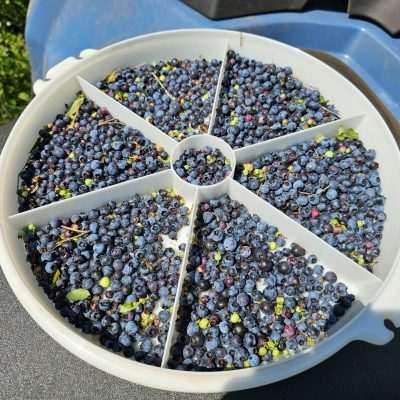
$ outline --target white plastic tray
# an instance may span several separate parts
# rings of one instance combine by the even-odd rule
[[[400,199],[400,186],[395,183],[400,174],[400,155],[390,130],[367,98],[352,84],[328,66],[299,50],[266,38],[237,32],[217,30],[183,30],[152,34],[121,42],[101,50],[85,50],[78,59],[69,58],[48,72],[46,80],[37,82],[34,87],[37,95],[18,120],[3,150],[0,161],[0,263],[11,286],[21,303],[41,327],[64,347],[93,366],[132,382],[167,390],[191,392],[218,392],[238,390],[266,384],[294,375],[319,363],[352,341],[361,340],[376,344],[386,344],[394,335],[382,324],[385,318],[391,319],[396,326],[400,326],[400,306],[397,300],[397,293],[400,282],[399,252],[400,234],[398,203]],[[179,154],[180,145],[171,138],[91,85],[115,68],[173,58],[217,58],[223,62],[211,117],[210,134],[215,117],[227,48],[245,55],[261,61],[291,66],[297,76],[308,86],[315,87],[338,108],[343,119],[303,131],[233,151],[221,147],[225,154],[237,163],[253,159],[264,152],[278,150],[314,137],[319,134],[334,135],[339,126],[356,128],[366,147],[376,149],[383,191],[387,199],[385,206],[387,215],[379,259],[373,275],[229,177],[219,184],[206,187],[194,187],[181,180],[171,169],[85,194],[22,213],[17,213],[17,173],[23,167],[40,128],[52,120],[80,89],[98,105],[106,107],[114,117],[139,130],[152,141],[162,144],[170,154]],[[225,193],[244,204],[249,210],[280,229],[284,235],[318,256],[321,263],[328,269],[336,271],[340,279],[347,284],[357,300],[350,310],[329,332],[329,337],[314,347],[293,357],[254,368],[219,372],[187,372],[167,369],[170,348],[175,338],[174,327],[198,202]],[[170,186],[184,196],[191,208],[190,224],[175,304],[161,368],[145,365],[114,354],[97,344],[97,339],[81,333],[60,316],[37,283],[25,258],[23,243],[17,239],[17,230],[29,223],[42,224],[54,216],[68,216],[75,212],[88,210],[111,200],[127,199],[134,193],[143,193]],[[194,140],[207,141],[205,134],[203,138]]]

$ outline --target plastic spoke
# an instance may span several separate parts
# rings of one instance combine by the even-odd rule
[[[209,126],[207,134],[212,134],[213,129],[214,127],[220,100],[220,95],[222,86],[222,82],[224,77],[226,67],[227,57],[228,45],[227,43],[226,48],[224,51],[224,55],[221,67],[219,74],[217,86],[216,91],[214,96],[214,100],[211,114]]]
[[[254,159],[267,152],[278,151],[305,141],[311,140],[319,135],[323,135],[327,137],[334,137],[339,127],[348,127],[357,128],[364,117],[364,115],[357,115],[355,116],[341,119],[300,131],[251,145],[234,150],[237,158],[237,162],[240,163]]]
[[[357,298],[365,304],[370,301],[373,295],[382,283],[380,279],[363,268],[349,258],[289,217],[234,180],[230,180],[229,196],[245,205],[249,211],[256,214],[262,219],[268,223],[278,227],[287,239],[300,245],[310,254],[315,254],[322,265],[337,273],[340,280],[349,285],[350,291],[355,294]]]
[[[170,155],[172,152],[177,143],[177,142],[159,129],[111,97],[107,95],[90,83],[81,77],[78,77],[82,90],[86,95],[100,107],[104,107],[115,117],[127,125],[139,130],[143,135],[155,144],[159,144],[163,146]]]
[[[198,192],[196,192],[195,198],[192,206],[189,230],[187,238],[186,246],[180,269],[180,274],[176,293],[173,307],[173,311],[170,318],[170,322],[169,329],[163,355],[161,366],[162,368],[166,368],[169,359],[171,348],[176,338],[176,326],[177,314],[179,309],[182,290],[183,285],[187,270],[186,270],[191,248],[193,237],[194,226],[196,222],[197,209],[198,205]]]
[[[111,200],[122,200],[129,199],[134,193],[148,193],[158,189],[171,187],[173,183],[173,175],[171,170],[166,170],[149,175],[120,183],[53,203],[10,216],[9,221],[18,228],[24,227],[28,224],[40,225],[46,223],[55,217],[66,216],[70,216],[75,213],[86,212],[94,208],[99,207]]]

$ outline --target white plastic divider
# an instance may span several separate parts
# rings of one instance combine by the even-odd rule
[[[101,206],[111,200],[120,201],[128,199],[133,195],[137,193],[142,194],[149,193],[158,189],[172,187],[174,184],[174,173],[170,170],[166,170],[160,172],[120,183],[90,192],[74,197],[56,202],[20,213],[10,216],[9,220],[14,226],[21,227],[31,223],[36,225],[40,225],[48,222],[55,217],[71,216],[75,213],[86,212],[90,210]],[[186,198],[189,194],[189,199],[194,198],[194,190],[190,197],[190,190],[182,185],[178,187],[183,188]]]
[[[215,124],[215,121],[220,100],[220,95],[222,86],[222,82],[224,77],[226,67],[227,57],[227,53],[229,48],[227,42],[226,47],[224,53],[218,79],[216,90],[214,98],[212,110],[208,129],[207,134],[211,135]]]
[[[138,130],[148,139],[154,143],[162,145],[170,155],[177,144],[177,142],[159,129],[132,111],[101,91],[82,77],[77,78],[82,90],[88,98],[100,107],[106,108],[112,116],[118,119],[125,124]]]
[[[191,187],[196,186],[202,191],[209,191],[214,192],[220,185],[225,186],[228,178],[232,178],[234,175],[236,164],[236,159],[235,154],[231,147],[223,140],[215,136],[209,135],[195,135],[183,139],[175,148],[171,156],[171,167],[176,175],[178,180],[180,180],[182,184]],[[203,149],[207,146],[211,146],[209,147],[220,150],[224,157],[230,162],[231,170],[229,174],[220,182],[210,185],[204,185],[200,186],[191,184],[180,177],[175,170],[174,164],[179,158],[183,152],[189,149]]]
[[[171,347],[175,342],[177,334],[175,330],[178,310],[179,310],[183,284],[186,276],[187,270],[187,265],[193,240],[193,236],[194,226],[196,221],[198,202],[198,189],[196,189],[196,192],[192,207],[189,228],[188,239],[186,245],[180,269],[180,273],[172,312],[169,323],[169,328],[164,348],[163,356],[161,366],[163,368],[167,368]]]
[[[252,160],[268,152],[278,151],[303,142],[311,140],[318,135],[322,134],[327,137],[334,137],[339,127],[352,128],[358,128],[363,120],[364,116],[365,115],[361,114],[341,119],[286,135],[237,149],[235,151],[237,162],[237,164]],[[363,133],[359,131],[361,138],[363,137]]]
[[[327,243],[280,211],[234,180],[230,180],[229,194],[231,198],[240,202],[252,213],[256,214],[263,220],[275,226],[282,231],[283,235],[293,242],[297,243],[305,249],[308,253],[317,255],[319,262],[337,273],[339,279],[348,285],[350,289],[363,304],[367,304],[371,299],[381,285],[382,281],[337,250],[329,245]]]

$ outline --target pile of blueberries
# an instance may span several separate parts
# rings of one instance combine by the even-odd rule
[[[162,358],[183,255],[185,244],[177,244],[177,248],[163,246],[163,236],[175,241],[179,230],[189,223],[189,209],[184,204],[184,199],[171,190],[162,190],[146,195],[135,195],[132,199],[118,203],[110,202],[99,208],[65,218],[52,220],[49,224],[39,227],[28,225],[21,234],[25,242],[27,258],[40,285],[62,316],[85,333],[98,334],[102,345],[116,352],[122,352],[126,356],[145,363],[159,366]]]
[[[126,126],[111,116],[106,109],[97,107],[92,101],[86,99],[83,95],[79,95],[65,114],[57,115],[55,121],[40,130],[38,138],[20,175],[18,194],[19,212],[23,211],[98,189],[131,179],[140,177],[169,167],[169,155],[160,145],[154,144],[142,135],[139,131]]]
[[[312,141],[305,142],[280,151],[265,154],[259,158],[238,167],[235,178],[246,187],[281,210],[318,236],[348,256],[360,265],[372,271],[375,260],[380,253],[380,243],[385,219],[384,204],[385,199],[382,193],[378,169],[379,165],[375,160],[375,151],[366,149],[358,138],[357,132],[352,129],[339,128],[336,137],[328,138],[319,135]]]
[[[97,87],[175,139],[180,140],[195,134],[207,133],[221,65],[220,61],[214,59],[210,61],[204,59],[186,60],[171,59],[152,64],[145,64],[114,71],[103,80],[96,83]]]
[[[219,149],[213,148],[207,146],[202,149],[195,149],[191,148],[183,152],[179,159],[174,162],[173,166],[177,174],[186,181],[198,185],[210,185],[215,184],[223,180],[231,171],[230,161],[225,157]]]
[[[256,215],[252,215],[244,206],[226,196],[200,203],[195,234],[195,242],[191,250],[181,300],[176,327],[179,333],[178,339],[171,349],[170,367],[185,370],[219,370],[252,367],[294,354],[313,345],[324,337],[328,328],[343,316],[354,300],[354,296],[348,293],[345,285],[337,280],[336,273],[325,270],[314,255],[307,255],[305,249],[294,243],[288,244],[277,228],[264,222]]]
[[[338,119],[338,113],[332,105],[315,89],[305,87],[301,81],[294,76],[291,67],[280,67],[273,64],[265,64],[261,62],[243,57],[231,50],[227,55],[226,69],[222,85],[215,126],[212,133],[228,142],[233,148],[237,148],[274,138]]]
[[[327,270],[299,244],[288,242],[279,230],[248,211],[244,205],[226,195],[199,203],[194,234],[181,295],[176,330],[168,361],[170,368],[197,371],[225,370],[253,367],[295,354],[315,344],[327,335],[327,331],[351,306],[355,298],[333,272]],[[178,240],[178,232],[189,223],[190,211],[183,198],[170,188],[116,202],[112,201],[100,207],[65,218],[56,218],[42,226],[28,225],[20,233],[27,252],[27,259],[38,282],[61,315],[83,332],[97,335],[101,344],[109,349],[146,364],[160,366],[164,351],[186,245]],[[283,150],[267,153],[238,167],[234,175],[236,180],[371,272],[379,254],[385,218],[384,202],[374,150],[366,150],[354,129],[340,128],[335,137],[319,136]],[[20,212],[170,168],[170,155],[158,144],[150,142],[142,133],[125,125],[83,95],[79,94],[67,110],[42,129],[19,176],[18,205]],[[261,63],[229,50],[212,134],[222,138],[234,149],[275,138],[338,119],[338,111],[316,89],[306,87],[294,76],[291,68]],[[208,133],[221,64],[218,60],[171,60],[113,70],[106,78],[96,84],[99,89],[178,141],[192,135]],[[219,183],[230,174],[233,167],[219,149],[206,146],[200,149],[186,149],[172,167],[182,179],[198,186]]]

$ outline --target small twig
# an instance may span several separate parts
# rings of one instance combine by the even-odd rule
[[[192,127],[191,122],[189,122],[189,128],[194,132],[200,133],[200,131],[199,130]]]
[[[27,186],[26,190],[30,193],[28,194],[32,194],[34,193],[38,190],[40,185],[39,184],[39,178],[40,177],[36,176],[32,179],[32,182],[29,188]]]
[[[321,104],[320,103],[320,107],[326,111],[330,113],[338,118],[340,118],[340,116],[338,114],[326,107]]]
[[[90,232],[88,231],[84,231],[76,235],[68,238],[62,239],[63,240],[57,242],[55,247],[49,251],[53,251],[57,248],[64,244],[64,243],[74,239],[76,239]]]
[[[204,122],[204,124],[200,124],[199,127],[199,128],[202,133],[208,133],[208,124],[207,126]]]
[[[317,194],[306,192],[300,191],[297,193],[308,196],[316,195]],[[319,193],[321,194],[328,190],[330,186],[329,184],[327,187],[323,188],[321,192]]]
[[[71,231],[78,233],[89,233],[89,231],[86,231],[70,227],[63,225],[61,225],[61,228]]]
[[[138,64],[134,66],[134,68],[138,68],[146,65],[150,65],[147,63],[140,63],[142,64]]]
[[[298,193],[303,195],[310,196],[314,194],[312,193],[300,191]]]
[[[329,189],[330,185],[326,186],[326,187],[322,189],[321,193],[323,193]]]
[[[322,159],[323,158],[319,156],[317,152],[318,151],[314,151],[314,155],[313,153],[312,158],[318,160]]]
[[[306,87],[306,88],[314,90],[319,91],[319,89],[313,86],[308,84]]]
[[[157,75],[152,72],[153,73],[151,73],[154,78],[155,78],[157,82],[162,88],[165,92],[171,99],[172,100],[176,100],[175,97],[172,96],[166,88],[161,81],[157,76]]]
[[[194,128],[192,126],[190,122],[189,124],[189,128],[193,131],[191,132],[195,132],[199,134],[207,133],[208,129],[205,131],[204,131],[200,128],[204,125],[202,124],[201,123],[198,127]],[[198,128],[200,129],[197,129]]]
[[[321,108],[337,117],[337,118],[341,118],[340,117],[338,114],[326,107],[321,104],[319,104]],[[319,89],[310,85],[307,85],[307,87],[305,87],[310,89],[319,91]]]
[[[69,231],[71,231],[79,234],[77,235],[66,238],[63,239],[57,242],[55,246],[50,250],[47,252],[51,252],[53,251],[57,248],[64,244],[64,243],[78,238],[89,233],[90,232],[89,230],[85,231],[84,231],[66,226],[65,225],[61,225],[61,229],[62,228]]]
[[[30,194],[32,194],[36,192],[39,188],[39,183],[36,183],[34,187],[30,192]]]
[[[100,121],[97,125],[100,126],[102,126],[110,124],[115,124],[126,125],[120,121],[116,120],[117,119],[113,118],[112,119]]]

